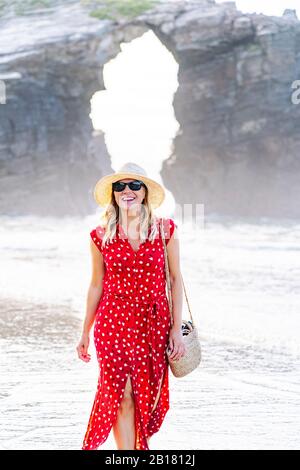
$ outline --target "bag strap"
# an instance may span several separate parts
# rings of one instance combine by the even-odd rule
[[[161,237],[163,241],[164,248],[165,268],[167,282],[168,292],[169,308],[171,315],[171,324],[173,325],[174,321],[173,314],[173,305],[171,291],[171,286],[169,268],[167,251],[165,239],[164,234],[163,222],[163,218],[161,218],[160,228],[161,236]],[[186,291],[182,275],[181,273],[181,278],[184,290],[186,300],[188,307],[188,308],[193,325],[195,323],[194,322],[191,311]]]

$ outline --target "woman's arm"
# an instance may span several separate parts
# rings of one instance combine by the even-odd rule
[[[90,242],[90,246],[92,263],[92,275],[87,295],[86,310],[86,314],[83,325],[83,333],[89,333],[94,321],[95,317],[96,309],[98,305],[100,298],[102,294],[103,286],[103,280],[105,271],[104,262],[102,254],[99,250],[91,238]]]
[[[174,322],[170,330],[169,339],[169,345],[172,352],[169,357],[176,361],[186,353],[186,347],[184,343],[181,329],[182,321],[182,314],[183,292],[180,268],[179,236],[178,238],[177,228],[175,226],[172,236],[171,236],[167,245],[167,251],[171,286],[173,322]]]
[[[181,331],[182,317],[183,293],[182,282],[181,278],[180,265],[179,241],[178,234],[176,226],[172,235],[167,245],[167,249],[171,288],[172,300],[173,306],[173,310],[174,328]]]
[[[91,238],[90,243],[92,265],[92,275],[87,295],[86,308],[86,314],[83,322],[82,335],[77,347],[78,357],[86,362],[90,361],[90,355],[88,354],[89,338],[90,329],[91,329],[94,322],[96,311],[103,289],[103,280],[105,272],[105,267],[102,254]]]

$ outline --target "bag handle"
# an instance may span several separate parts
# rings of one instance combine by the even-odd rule
[[[171,291],[171,286],[169,268],[167,252],[166,244],[164,234],[163,222],[163,218],[161,218],[160,228],[161,236],[161,237],[163,241],[164,248],[165,268],[167,282],[168,292],[169,308],[171,315],[171,324],[173,325],[174,321],[173,314],[173,307]],[[192,325],[194,322],[191,311],[186,291],[182,275],[181,273],[181,278],[184,290],[186,300],[188,307],[189,313],[192,321]]]

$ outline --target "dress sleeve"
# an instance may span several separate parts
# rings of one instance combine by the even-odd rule
[[[164,234],[166,242],[166,245],[168,245],[169,241],[172,236],[176,226],[176,228],[178,228],[177,224],[175,222],[172,218],[166,218],[168,219],[164,219]]]
[[[95,228],[90,232],[90,236],[101,253],[102,253],[102,238],[104,233],[104,229],[100,226]]]

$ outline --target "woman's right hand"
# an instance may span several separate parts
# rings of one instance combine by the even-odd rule
[[[90,354],[88,354],[89,340],[89,334],[87,333],[83,333],[77,346],[78,347],[76,347],[79,359],[83,360],[85,362],[89,362],[91,358]]]

